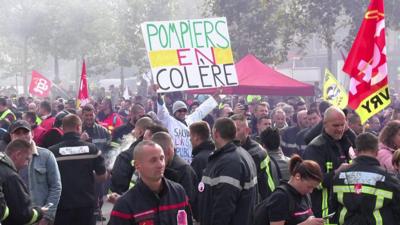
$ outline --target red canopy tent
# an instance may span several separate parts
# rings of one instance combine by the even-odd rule
[[[223,94],[250,95],[264,95],[287,96],[314,96],[314,88],[313,86],[296,80],[286,76],[274,70],[261,62],[253,55],[249,54],[242,59],[236,64],[236,68],[239,84],[239,86],[235,86],[223,87]],[[192,90],[188,93],[197,94],[212,94],[216,92],[216,88]]]

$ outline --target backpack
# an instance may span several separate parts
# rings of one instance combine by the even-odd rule
[[[254,213],[254,220],[253,225],[269,225],[270,223],[268,215],[269,207],[268,208],[269,198],[266,198],[256,206]],[[273,191],[281,190],[288,196],[289,202],[288,201],[289,207],[289,214],[293,214],[291,213],[294,212],[295,208],[295,200],[290,193],[289,188],[285,185],[280,185]]]

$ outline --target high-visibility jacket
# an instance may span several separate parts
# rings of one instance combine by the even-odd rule
[[[349,150],[351,146],[351,142],[344,136],[338,141],[331,138],[324,130],[323,133],[314,139],[307,147],[304,153],[303,158],[308,160],[312,160],[318,163],[320,167],[323,174],[323,180],[318,188],[313,190],[311,194],[312,203],[314,215],[317,217],[325,217],[332,212],[332,208],[328,204],[330,197],[331,187],[331,183],[335,173],[334,171],[343,163],[347,163],[350,161]],[[336,224],[331,222],[328,218],[325,222],[325,225],[330,224]]]
[[[333,181],[333,192],[331,205],[336,209],[336,215],[339,224],[391,225],[396,225],[400,224],[400,181],[381,167],[377,159],[369,156],[359,156],[352,161],[352,166],[336,175]]]
[[[9,119],[10,122],[14,121],[16,118],[15,114],[9,109],[8,109],[4,111],[3,111],[0,116],[0,120],[7,119],[5,118]]]
[[[276,161],[268,155],[266,150],[262,148],[260,144],[253,140],[248,136],[246,140],[241,147],[247,151],[253,159],[256,166],[257,173],[258,189],[259,195],[260,193],[261,200],[265,199],[271,195],[271,194],[279,184],[281,177],[280,169]]]
[[[6,208],[3,214],[1,223],[4,225],[15,225],[32,224],[38,221],[42,218],[42,213],[40,209],[32,207],[30,198],[28,190],[26,186],[23,182],[18,173],[13,163],[10,158],[3,153],[0,153],[0,185],[3,190],[5,200],[9,209],[9,212]]]

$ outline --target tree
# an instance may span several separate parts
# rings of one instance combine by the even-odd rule
[[[240,59],[250,52],[265,62],[277,64],[283,62],[287,59],[287,54],[289,49],[294,46],[303,46],[307,41],[296,41],[305,39],[309,32],[305,22],[299,11],[293,11],[298,14],[292,14],[290,8],[296,6],[290,1],[283,2],[276,0],[265,1],[253,0],[206,0],[204,8],[204,16],[222,16],[227,17],[232,47],[235,54],[236,59]]]

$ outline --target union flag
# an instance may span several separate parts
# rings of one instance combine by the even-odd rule
[[[356,38],[345,62],[343,69],[350,77],[349,96],[348,106],[357,112],[360,117],[362,123],[365,123],[370,117],[379,112],[389,105],[390,101],[388,84],[388,69],[386,55],[387,53],[385,35],[385,23],[384,4],[383,0],[371,0],[367,12],[365,13],[364,18]]]

